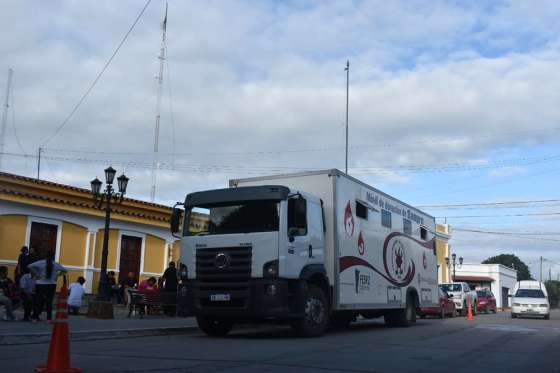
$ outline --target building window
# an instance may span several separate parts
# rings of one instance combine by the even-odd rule
[[[424,227],[420,227],[420,238],[423,240],[427,240],[428,232],[426,228]]]
[[[391,212],[383,209],[381,211],[381,222],[384,227],[390,228],[392,227],[391,216]]]
[[[50,254],[53,258],[56,252],[58,229],[57,225],[36,222],[32,222],[29,243],[29,247],[34,249],[35,255],[41,259]]]
[[[412,235],[412,226],[411,221],[407,219],[403,219],[403,231],[405,234]]]
[[[368,218],[368,210],[367,206],[362,203],[358,201],[356,201],[356,216],[362,219],[367,220]]]

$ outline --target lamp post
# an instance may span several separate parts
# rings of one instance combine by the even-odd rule
[[[91,181],[91,188],[95,205],[97,208],[105,210],[105,225],[103,243],[101,265],[101,269],[97,300],[107,302],[111,300],[110,295],[110,290],[108,282],[107,273],[108,248],[109,238],[110,221],[112,209],[110,204],[117,204],[122,203],[126,191],[129,178],[123,174],[117,178],[118,192],[112,186],[115,178],[116,170],[111,167],[104,169],[106,185],[105,190],[101,192],[102,182],[96,178]]]
[[[455,253],[454,252],[451,256],[451,261],[449,257],[446,257],[445,259],[448,269],[448,271],[451,266],[453,267],[453,272],[452,279],[453,283],[455,281],[456,271],[457,262],[456,260],[457,258]],[[463,264],[463,257],[459,257],[458,259],[459,264],[458,265],[460,268]]]

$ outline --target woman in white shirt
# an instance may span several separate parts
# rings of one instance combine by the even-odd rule
[[[36,280],[34,307],[34,311],[32,317],[32,321],[40,321],[39,317],[43,310],[44,305],[46,304],[47,321],[52,319],[52,312],[53,300],[56,289],[57,277],[60,272],[67,272],[66,268],[54,261],[54,257],[51,252],[47,257],[47,259],[39,260],[28,265],[29,270],[34,273]]]

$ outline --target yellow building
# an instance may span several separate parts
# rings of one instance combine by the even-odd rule
[[[25,245],[34,249],[39,256],[51,251],[55,256],[55,260],[65,266],[69,271],[69,279],[73,282],[79,275],[86,278],[86,292],[96,292],[99,279],[104,231],[105,213],[94,205],[90,190],[6,173],[0,173],[0,265],[8,265],[12,279],[21,247]],[[133,272],[139,280],[152,276],[161,276],[169,261],[179,261],[179,242],[170,234],[169,227],[171,208],[157,204],[126,198],[121,203],[113,206],[109,236],[108,271],[115,271],[117,279],[121,279],[129,272]]]
[[[438,282],[440,283],[451,282],[450,270],[449,266],[446,261],[446,258],[450,258],[451,256],[449,241],[451,238],[451,230],[448,224],[436,224],[436,252],[437,256],[438,276]]]

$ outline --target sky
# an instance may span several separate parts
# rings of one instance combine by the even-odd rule
[[[556,1],[225,1],[169,1],[166,50],[167,56],[163,76],[156,202],[171,205],[192,191],[226,187],[229,179],[328,168],[345,169],[346,60],[350,60],[349,85],[349,174],[416,206],[545,200],[549,202],[451,207],[422,207],[427,212],[452,226],[452,250],[469,262],[477,262],[501,253],[513,253],[529,264],[534,276],[539,277],[539,257],[544,256],[544,273],[560,276],[557,186],[560,180],[560,80],[555,78],[560,68],[560,4]],[[158,72],[164,1],[152,0],[92,90],[70,118],[64,122],[105,65],[145,5],[147,1],[3,1],[0,16],[0,97],[4,103],[8,68],[13,70],[1,171],[36,177],[38,150],[42,148],[41,179],[88,188],[93,177],[103,178],[103,169],[109,165],[130,177],[128,196],[146,200],[150,199],[152,153],[156,112],[156,76]],[[506,233],[498,234],[468,232],[464,230]]]

